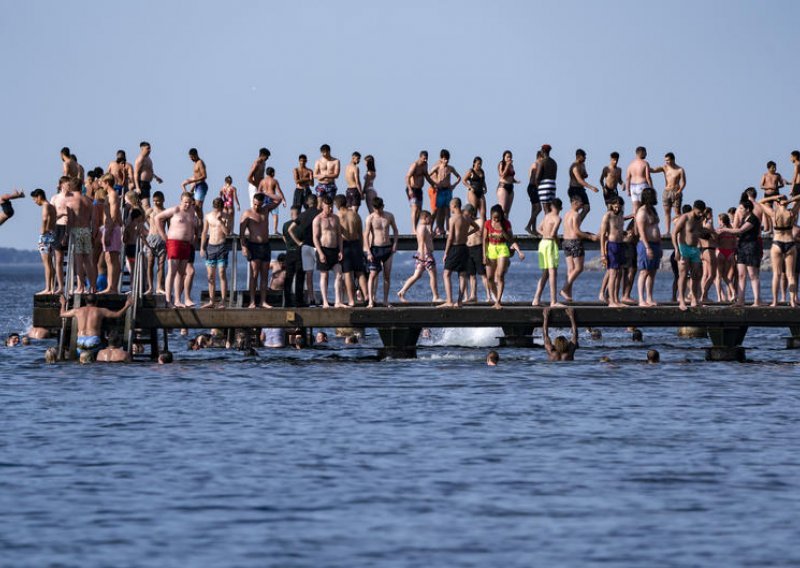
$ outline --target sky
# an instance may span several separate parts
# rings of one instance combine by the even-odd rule
[[[800,81],[796,65],[800,3],[793,1],[674,1],[667,3],[632,1],[470,1],[336,2],[212,1],[62,2],[5,2],[0,28],[0,114],[4,134],[0,139],[0,192],[41,187],[51,196],[62,170],[58,151],[66,144],[86,168],[109,165],[117,149],[125,149],[132,163],[142,139],[152,143],[154,163],[169,205],[178,201],[181,182],[192,174],[187,149],[196,147],[207,164],[211,189],[216,192],[228,174],[245,196],[247,171],[263,145],[272,151],[271,164],[288,196],[293,188],[291,170],[301,152],[313,162],[325,142],[345,164],[353,150],[375,155],[378,176],[375,185],[404,233],[411,231],[403,176],[420,150],[450,149],[452,165],[463,174],[477,154],[483,157],[490,187],[489,204],[495,203],[496,165],[505,149],[512,150],[520,180],[511,216],[515,232],[521,232],[530,212],[524,177],[538,147],[548,142],[559,165],[558,194],[566,199],[568,169],[577,147],[586,150],[589,181],[595,185],[611,151],[619,151],[624,169],[639,144],[647,147],[651,164],[662,164],[664,152],[672,151],[687,173],[686,201],[701,198],[717,210],[734,204],[742,188],[758,184],[768,159],[777,161],[779,173],[791,175],[790,152],[800,146],[796,107]],[[35,250],[41,213],[30,199],[14,202],[17,215],[0,228],[0,246]],[[599,195],[591,194],[592,210],[583,229],[596,231],[604,208]],[[654,178],[660,196],[664,176]]]

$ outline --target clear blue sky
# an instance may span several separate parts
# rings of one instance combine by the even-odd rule
[[[526,171],[541,143],[549,143],[560,166],[559,193],[565,195],[567,168],[578,146],[586,149],[592,184],[612,150],[619,150],[624,168],[637,145],[646,145],[655,164],[670,150],[688,173],[687,199],[705,198],[715,208],[730,206],[743,187],[757,184],[769,158],[778,162],[780,172],[790,174],[789,152],[799,147],[796,103],[800,80],[797,69],[799,2],[688,1],[430,2],[154,2],[7,2],[0,23],[0,58],[4,80],[0,94],[3,134],[0,144],[0,190],[44,188],[50,196],[61,171],[58,151],[67,144],[87,168],[107,165],[120,147],[133,159],[143,138],[153,143],[153,158],[170,204],[179,195],[179,183],[192,172],[185,152],[194,145],[206,161],[213,191],[229,173],[240,190],[246,190],[245,176],[260,146],[268,146],[282,186],[291,190],[291,168],[302,151],[314,159],[325,141],[344,162],[353,150],[376,155],[378,192],[397,215],[402,232],[410,230],[402,177],[420,149],[450,148],[453,166],[463,172],[476,154],[483,156],[494,188],[496,162],[505,148],[513,150],[518,171]],[[17,216],[0,228],[0,246],[35,249],[40,212],[28,199],[15,202]],[[521,231],[530,210],[522,184],[511,215],[515,230]],[[592,195],[593,208],[585,228],[596,230],[603,201]]]

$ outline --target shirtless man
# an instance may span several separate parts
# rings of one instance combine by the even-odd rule
[[[704,219],[707,205],[701,200],[695,200],[691,212],[681,215],[676,219],[671,234],[676,260],[679,266],[679,271],[677,297],[680,311],[687,311],[685,300],[686,284],[687,277],[691,276],[691,307],[698,307],[701,296],[702,264],[699,242],[702,235],[707,232],[704,226]]]
[[[639,274],[638,284],[639,306],[643,307],[656,306],[653,296],[654,280],[660,265],[663,254],[661,244],[661,233],[659,227],[659,218],[656,211],[657,198],[655,190],[651,187],[646,187],[640,195],[641,205],[635,214],[636,229],[639,236],[639,241],[637,245],[637,251]]]
[[[54,293],[59,294],[64,290],[64,275],[63,264],[64,254],[68,252],[69,246],[69,215],[67,209],[67,199],[71,196],[70,185],[71,178],[66,176],[62,176],[59,181],[59,192],[52,197],[50,203],[56,208],[55,248],[54,255],[56,286]]]
[[[260,183],[258,187],[258,192],[264,194],[266,198],[264,203],[268,205],[273,219],[273,234],[278,234],[278,211],[277,207],[281,204],[284,208],[288,206],[279,183],[275,176],[275,170],[271,167],[267,167],[265,171],[265,176]],[[274,203],[274,207],[270,205]]]
[[[621,199],[617,196],[610,199],[608,211],[601,220],[599,235],[602,262],[606,266],[608,276],[606,285],[608,306],[617,308],[626,306],[620,300],[620,289],[622,281],[621,272],[626,265],[624,235],[624,215],[622,209]],[[601,300],[605,300],[605,296],[601,294]]]
[[[590,211],[590,204],[586,190],[589,189],[596,193],[600,192],[597,188],[586,181],[588,176],[585,165],[586,157],[586,152],[580,148],[576,150],[576,158],[574,163],[570,166],[568,196],[572,203],[577,197],[583,205],[579,209],[579,213],[582,221]]]
[[[0,227],[9,219],[14,216],[15,212],[11,203],[11,200],[25,197],[23,190],[16,190],[12,193],[0,195]]]
[[[585,205],[581,195],[575,194],[570,201],[571,209],[565,214],[563,222],[564,230],[562,246],[567,264],[567,279],[559,294],[567,301],[572,301],[572,291],[574,283],[584,269],[585,253],[582,240],[597,241],[598,237],[594,234],[581,231],[581,223],[584,217]]]
[[[463,214],[461,210],[461,200],[453,197],[450,201],[450,219],[448,225],[447,237],[443,259],[444,264],[443,279],[446,299],[444,303],[439,306],[443,308],[462,307],[467,285],[467,273],[469,258],[469,252],[467,246],[468,235],[480,231],[480,227],[471,219]],[[453,302],[451,275],[454,271],[458,273],[458,294],[456,302]]]
[[[531,204],[531,212],[529,220],[525,227],[525,231],[534,236],[539,236],[536,232],[537,219],[539,214],[542,210],[542,208],[538,193],[538,189],[536,183],[538,170],[544,156],[540,149],[536,154],[536,158],[529,168],[529,182],[527,188],[528,197]]]
[[[250,206],[253,207],[253,197],[258,191],[259,186],[265,175],[265,165],[271,154],[267,148],[259,148],[259,155],[253,163],[247,176],[248,185],[249,201]]]
[[[579,346],[578,343],[578,331],[573,308],[568,308],[565,310],[571,324],[571,330],[572,338],[568,341],[563,335],[556,337],[555,341],[551,341],[549,334],[549,324],[550,308],[544,308],[543,313],[543,323],[542,330],[545,349],[547,353],[549,361],[573,361],[575,352]]]
[[[203,219],[203,202],[208,191],[207,176],[207,171],[206,166],[203,160],[199,158],[198,151],[196,148],[191,148],[188,153],[190,159],[193,163],[193,170],[192,177],[185,180],[182,184],[183,191],[188,191],[193,192],[194,204],[199,218]]]
[[[76,177],[80,180],[81,184],[80,188],[82,193],[86,194],[86,189],[84,184],[85,176],[85,170],[83,166],[78,162],[78,158],[75,154],[71,154],[71,160],[75,163],[78,170],[78,174]]]
[[[415,231],[418,245],[417,251],[414,256],[415,262],[415,271],[412,275],[404,284],[397,294],[400,301],[406,303],[405,295],[414,283],[421,278],[422,274],[427,271],[429,276],[433,302],[438,303],[442,301],[439,295],[438,288],[436,264],[434,252],[433,238],[431,228],[432,217],[429,211],[423,210],[420,214],[419,220]]]
[[[434,188],[436,184],[428,172],[428,151],[422,150],[419,154],[419,158],[410,165],[405,178],[406,194],[410,205],[411,213],[411,227],[415,230],[419,217],[420,211],[423,205],[423,186],[426,179]]]
[[[393,256],[397,249],[399,233],[393,214],[384,210],[384,203],[382,198],[376,197],[374,201],[375,210],[366,218],[363,247],[368,263],[369,278],[368,283],[368,308],[373,308],[376,302],[378,274],[383,270],[384,274],[384,307],[392,307],[389,303],[389,294]],[[393,235],[390,239],[390,229]]]
[[[41,189],[37,188],[31,192],[31,197],[36,205],[40,207],[42,211],[41,219],[42,221],[38,245],[39,250],[44,268],[45,282],[45,288],[36,294],[49,294],[53,292],[54,277],[53,256],[56,244],[56,237],[55,233],[56,221],[56,210],[54,206],[47,201],[45,192]]]
[[[536,172],[535,184],[537,189],[540,204],[545,214],[550,213],[551,204],[556,194],[557,162],[549,156],[552,149],[550,144],[543,144],[540,150],[542,157]]]
[[[67,147],[62,147],[60,154],[62,162],[62,176],[73,178],[78,178],[80,175],[80,171],[77,163],[72,157],[71,150]]]
[[[151,151],[151,145],[146,141],[140,142],[140,154],[135,161],[134,166],[134,176],[135,190],[139,196],[143,207],[145,211],[150,208],[150,199],[152,184],[154,178],[159,185],[164,181],[154,173],[153,163],[150,157]]]
[[[100,293],[119,293],[118,287],[121,270],[120,255],[122,251],[122,237],[123,217],[120,202],[120,198],[115,189],[116,180],[112,174],[105,174],[100,181],[101,187],[106,193],[106,203],[103,209],[102,219],[97,219],[97,227],[101,240],[102,255],[107,269],[107,287]]]
[[[466,242],[469,255],[469,259],[467,271],[468,283],[468,292],[467,297],[464,303],[471,304],[477,304],[478,284],[478,276],[481,279],[484,287],[486,302],[492,302],[492,297],[485,265],[483,261],[484,253],[484,240],[485,220],[483,224],[478,223],[479,230],[469,234]],[[468,220],[477,222],[477,210],[472,204],[466,204],[461,212],[466,216]]]
[[[564,307],[557,300],[557,270],[559,261],[557,240],[558,230],[562,221],[560,215],[562,204],[560,198],[553,198],[549,203],[549,209],[538,230],[542,236],[539,245],[538,253],[539,259],[539,267],[542,273],[533,298],[532,305],[539,306],[544,289],[549,280],[551,296],[551,307]]]
[[[328,281],[329,271],[334,270],[334,278],[338,278],[341,271],[341,263],[343,256],[343,244],[342,233],[339,218],[333,214],[333,201],[326,193],[321,200],[322,205],[320,213],[314,218],[312,226],[314,247],[317,254],[317,267],[320,272],[320,286],[323,308],[331,308],[328,299]],[[344,307],[339,294],[335,296],[335,307]]]
[[[332,201],[337,192],[336,180],[340,174],[340,160],[331,156],[331,147],[327,144],[323,144],[320,148],[321,156],[316,161],[313,174],[318,183],[316,187],[317,197],[328,196]]]
[[[69,310],[67,308],[67,300],[63,295],[59,296],[61,307],[60,318],[77,318],[77,350],[79,355],[86,351],[93,355],[99,350],[102,342],[102,328],[104,319],[115,319],[121,317],[131,305],[132,299],[129,295],[123,307],[116,311],[97,307],[97,297],[93,294],[87,294],[83,299],[85,306]]]
[[[363,227],[361,218],[356,211],[348,207],[347,198],[343,195],[337,195],[334,200],[336,206],[343,239],[343,256],[341,264],[341,268],[348,300],[348,306],[353,307],[355,303],[355,279],[357,278],[359,288],[365,300],[368,295],[368,289],[364,256],[362,248],[363,236]]]
[[[449,164],[450,154],[447,149],[440,150],[440,159],[430,172],[430,177],[436,182],[434,186],[436,191],[436,209],[434,215],[434,234],[444,234],[448,216],[452,208],[451,203],[454,188],[461,182],[461,175]],[[455,183],[451,178],[451,174],[456,177]]]
[[[124,193],[133,187],[134,174],[133,169],[126,159],[126,154],[124,150],[118,150],[114,161],[110,162],[107,168],[107,173],[113,176],[114,180],[113,188],[121,198]]]
[[[649,187],[652,188],[652,181],[650,171],[650,166],[646,159],[647,153],[646,148],[641,146],[636,148],[636,157],[629,165],[627,169],[625,187],[628,194],[631,198],[633,202],[633,210],[634,214],[637,212],[642,202],[641,196],[644,189]]]
[[[665,215],[665,225],[669,233],[672,224],[671,215],[671,210],[674,209],[676,218],[680,213],[682,204],[683,192],[686,185],[686,178],[684,169],[675,163],[675,155],[671,152],[665,153],[665,162],[663,166],[651,168],[650,173],[663,173],[665,177],[665,188],[662,194],[662,204]]]
[[[215,306],[216,280],[217,273],[219,274],[221,297],[220,308],[224,308],[227,294],[227,277],[226,272],[228,260],[228,250],[226,240],[231,233],[230,220],[223,212],[224,201],[218,197],[212,201],[212,211],[205,216],[203,223],[201,238],[200,255],[204,257],[207,270],[209,301],[201,307],[210,308]]]
[[[174,307],[179,308],[195,306],[189,297],[188,289],[184,290],[185,302],[180,302],[180,292],[183,286],[188,264],[193,252],[193,245],[197,231],[197,218],[194,207],[194,199],[191,193],[183,192],[179,205],[165,210],[155,216],[159,235],[166,244],[167,262],[167,272],[165,294],[167,305],[171,307],[173,303],[173,291],[174,293]],[[169,227],[168,232],[164,227],[169,220]]]
[[[249,308],[256,308],[256,288],[260,290],[260,307],[268,309],[273,307],[267,303],[268,278],[271,255],[271,249],[269,241],[269,211],[277,205],[273,203],[266,204],[266,196],[262,193],[256,193],[253,198],[253,206],[242,214],[240,221],[239,234],[242,253],[250,264],[250,272],[249,287],[250,299]]]
[[[160,213],[164,211],[164,196],[161,191],[157,191],[152,194],[153,203],[152,207],[146,208],[145,212],[149,230],[146,240],[148,246],[145,250],[148,257],[148,261],[146,269],[146,285],[145,294],[151,294],[154,274],[154,269],[156,269],[156,294],[165,294],[165,273],[166,251],[166,243],[161,237],[158,230],[158,224],[155,219]]]
[[[295,190],[293,200],[292,207],[304,208],[309,195],[312,194],[311,188],[314,183],[314,172],[306,166],[308,157],[304,154],[300,154],[298,158],[298,167],[293,169],[293,176],[295,184]]]
[[[774,161],[768,161],[766,166],[767,170],[762,176],[760,186],[764,193],[765,198],[778,195],[780,189],[789,183],[776,169],[778,167]]]
[[[345,180],[347,185],[346,196],[347,207],[357,212],[364,197],[364,193],[360,177],[360,171],[358,166],[361,159],[361,154],[356,151],[352,154],[350,163],[346,166],[345,175]]]
[[[94,209],[92,200],[80,193],[81,181],[77,178],[70,178],[70,194],[66,201],[66,205],[68,209],[69,220],[70,240],[73,245],[74,262],[76,269],[77,280],[75,293],[86,293],[85,285],[88,278],[89,286],[88,291],[92,293],[96,291],[96,271],[93,261],[93,246],[95,234],[92,229],[97,226],[94,222]]]
[[[130,355],[126,350],[122,348],[122,342],[118,332],[113,331],[108,334],[108,346],[97,353],[96,362],[121,362],[126,363],[131,361]]]
[[[603,190],[604,202],[608,206],[613,198],[619,196],[619,185],[623,183],[622,178],[622,169],[618,167],[619,157],[619,153],[615,151],[610,153],[610,160],[608,165],[604,167],[599,178],[599,182]]]
[[[796,197],[794,196],[800,195],[800,151],[795,150],[790,153],[790,159],[793,165],[793,172],[790,185],[791,185],[791,197]]]

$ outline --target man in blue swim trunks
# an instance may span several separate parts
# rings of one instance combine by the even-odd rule
[[[77,322],[77,350],[79,354],[89,351],[93,356],[100,350],[102,342],[102,331],[103,321],[107,318],[113,319],[121,317],[132,303],[132,298],[128,296],[123,307],[116,311],[97,307],[95,294],[88,294],[83,296],[86,306],[68,310],[66,299],[63,295],[59,296],[61,305],[60,318],[75,318]]]
[[[691,307],[697,307],[701,294],[702,266],[701,254],[698,244],[705,230],[703,224],[706,207],[705,201],[696,200],[690,212],[683,214],[676,218],[671,233],[671,237],[679,270],[677,292],[679,309],[683,311],[687,310],[685,299],[686,284],[687,278],[691,275],[691,286],[692,290]]]
[[[114,161],[110,162],[107,168],[107,173],[113,176],[114,180],[113,188],[121,198],[128,190],[133,188],[133,179],[134,177],[132,165],[127,162],[125,150],[118,150]]]
[[[203,219],[203,202],[208,191],[207,176],[206,166],[203,160],[199,158],[198,151],[195,147],[189,150],[189,159],[194,163],[192,177],[185,180],[182,184],[183,191],[193,192],[195,204],[199,218]]]
[[[447,149],[440,150],[440,159],[430,172],[430,176],[436,182],[434,186],[436,190],[436,208],[434,216],[434,235],[444,234],[449,220],[450,206],[453,193],[453,188],[458,186],[461,181],[461,175],[449,164],[450,154]],[[453,182],[450,175],[454,175],[457,179]]]
[[[661,233],[659,227],[659,218],[655,208],[657,201],[656,193],[653,188],[649,187],[643,190],[641,194],[641,205],[635,214],[636,228],[640,239],[637,245],[637,251],[639,274],[638,284],[639,306],[644,307],[656,306],[653,296],[654,280],[660,264],[663,253],[661,245]]]

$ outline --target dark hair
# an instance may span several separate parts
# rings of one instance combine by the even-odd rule
[[[66,147],[66,146],[61,149],[60,153],[65,156],[70,156],[71,154],[69,147]]]
[[[263,147],[259,149],[259,156],[263,156],[267,158],[269,158],[271,154],[269,150],[267,148]]]
[[[232,183],[232,177],[229,175],[227,175],[224,179],[225,182],[228,183]]]
[[[632,341],[637,342],[642,342],[643,340],[643,334],[641,330],[639,329],[634,329],[631,333],[631,337]]]
[[[142,210],[137,207],[130,210],[130,219],[133,220],[137,219],[143,216],[143,214]]]
[[[160,191],[155,191],[152,195],[153,199],[158,198],[164,199],[164,195],[162,191],[158,190]]]
[[[104,171],[102,167],[101,167],[98,166],[94,168],[93,171],[94,172],[96,177],[99,178],[103,176],[104,175]]]
[[[272,177],[275,175],[275,169],[272,167],[267,167],[265,171],[266,175]]]
[[[43,189],[39,188],[37,188],[32,191],[30,195],[34,198],[39,198],[46,199],[46,194]]]
[[[619,153],[616,151],[614,151],[610,153],[610,158],[618,160],[619,158]]]
[[[575,153],[576,157],[586,157],[586,153],[583,149],[579,148],[578,148]]]
[[[637,155],[642,154],[643,154],[643,157],[646,156],[647,152],[646,148],[644,146],[640,146],[636,148],[635,152]]]
[[[373,207],[376,209],[383,209],[384,205],[384,203],[383,199],[379,197],[375,197],[373,201]]]
[[[89,170],[86,174],[87,177],[93,179],[91,180],[95,180],[103,174],[98,175],[97,171],[93,169]]]
[[[293,205],[290,209],[290,211],[296,211],[300,212],[302,209],[303,208],[299,205]]]
[[[449,160],[450,158],[450,154],[448,150],[446,149],[442,149],[440,152],[440,158]]]
[[[793,150],[790,155],[796,159],[799,159],[800,161],[800,151],[796,150]]]
[[[693,204],[693,208],[696,209],[700,210],[705,211],[707,207],[705,202],[702,200],[695,200]]]
[[[650,187],[647,187],[642,190],[641,197],[641,203],[651,206],[655,206],[657,203],[657,195],[654,189]]]
[[[745,194],[750,198],[754,198],[757,196],[757,192],[755,188],[751,186],[751,187],[746,188],[743,195]]]
[[[87,305],[94,306],[97,302],[97,298],[95,294],[91,293],[89,294],[88,294],[83,297],[84,301]]]
[[[172,352],[168,351],[163,351],[159,356],[159,362],[161,363],[168,364],[173,362],[173,356]]]
[[[501,224],[506,220],[505,213],[501,205],[495,204],[490,210],[490,215],[489,213],[490,218],[494,216],[495,213],[499,214]]]
[[[224,204],[224,201],[219,197],[216,198],[212,200],[212,207],[215,209],[222,209]]]
[[[429,155],[427,150],[423,150],[419,152],[419,156],[422,157],[424,156],[426,159]]]
[[[455,197],[451,199],[451,204],[452,204],[459,209],[461,209],[462,203],[461,199],[457,197]]]
[[[719,215],[719,219],[722,226],[726,228],[730,228],[731,226],[731,222],[730,217],[727,213],[723,213]]]
[[[776,167],[776,163],[775,162],[770,160],[771,161],[768,161],[766,165],[767,169],[774,167]]]
[[[150,147],[151,146],[149,142],[145,141],[141,141],[143,142],[140,142],[140,148],[146,147]]]
[[[320,152],[330,152],[331,149],[329,145],[327,144],[322,144],[320,148]]]
[[[372,155],[367,155],[364,159],[366,166],[366,170],[369,172],[374,172],[376,171],[374,158]]]
[[[317,196],[313,194],[309,194],[306,198],[306,200],[305,200],[307,204],[312,204],[316,206],[318,202],[318,200]]]
[[[360,152],[356,151],[355,150],[352,154],[352,156],[356,157],[361,158],[361,156]]]
[[[681,213],[683,214],[688,213],[692,211],[692,205],[686,204],[684,204],[681,208]]]
[[[487,355],[487,361],[488,361],[495,364],[499,361],[499,355],[497,351],[493,350],[491,350]]]
[[[277,260],[280,262],[285,262],[286,256],[286,254],[285,253],[281,253],[277,256]]]
[[[303,160],[307,161],[307,156],[304,154],[300,154],[298,157],[298,161]]]
[[[667,158],[673,161],[675,160],[675,156],[673,152],[668,152],[665,154],[665,158]]]
[[[658,351],[654,349],[650,349],[647,353],[647,361],[651,363],[655,363],[660,362],[660,355]]]
[[[475,166],[478,161],[483,162],[482,158],[479,156],[475,156],[473,160],[473,167]]]
[[[266,197],[265,194],[259,192],[254,195],[253,198],[254,201],[258,201],[262,203],[264,202]]]
[[[189,155],[194,157],[198,157],[198,150],[195,148],[190,148],[188,152]]]
[[[321,198],[322,203],[326,205],[332,205],[333,203],[333,201],[329,195],[323,195]]]
[[[338,194],[334,196],[334,200],[333,201],[335,205],[339,208],[345,208],[347,203],[347,198],[342,194]]]
[[[754,205],[752,201],[748,198],[745,198],[740,201],[740,206],[741,206],[748,211],[753,211],[754,207]]]
[[[107,338],[108,347],[117,348],[121,347],[122,343],[120,335],[117,330],[111,330],[108,335]]]
[[[561,199],[559,198],[555,198],[551,201],[551,205],[560,211],[563,207],[563,203]]]
[[[116,155],[116,162],[119,163],[126,161],[126,155],[125,151],[120,149],[121,150],[117,150]]]

